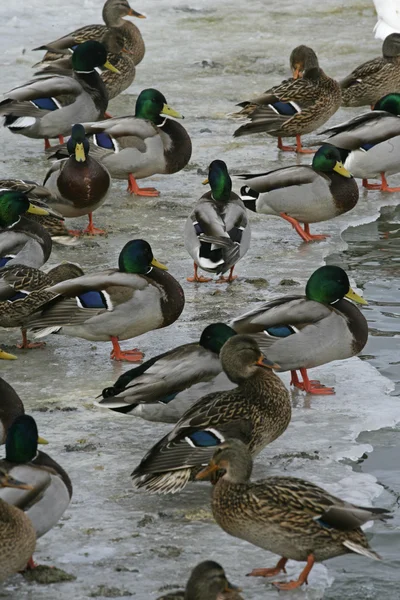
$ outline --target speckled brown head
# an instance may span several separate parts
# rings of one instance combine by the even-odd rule
[[[290,58],[290,65],[294,79],[302,78],[305,71],[316,68],[318,69],[319,67],[318,59],[315,53],[311,48],[304,45],[300,45],[295,48],[291,53]]]
[[[228,340],[221,349],[220,356],[223,369],[230,380],[235,383],[239,383],[257,374],[260,369],[269,369],[280,368],[277,364],[264,357],[256,341],[250,335],[236,335]]]
[[[251,476],[253,464],[252,457],[246,445],[241,441],[237,439],[230,439],[219,445],[210,461],[208,466],[196,475],[196,479],[204,479],[219,471],[225,471],[223,478],[233,483],[244,483],[249,481]]]

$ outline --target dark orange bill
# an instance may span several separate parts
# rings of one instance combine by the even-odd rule
[[[141,14],[134,10],[135,9],[130,8],[130,11],[128,12],[128,16],[132,16],[138,18],[146,18],[146,16]]]
[[[256,364],[263,367],[273,369],[280,369],[280,365],[268,359],[263,355],[262,354]]]

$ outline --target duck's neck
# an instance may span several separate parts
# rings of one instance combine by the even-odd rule
[[[79,71],[75,71],[74,75],[85,90],[92,98],[100,113],[100,118],[102,118],[104,112],[106,111],[108,103],[108,93],[104,83],[97,71],[91,71],[87,72]]]

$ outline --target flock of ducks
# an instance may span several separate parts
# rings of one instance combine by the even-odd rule
[[[111,359],[141,363],[144,357],[140,349],[122,350],[119,342],[176,322],[186,303],[182,286],[153,255],[149,242],[139,239],[126,241],[115,268],[85,274],[75,263],[63,263],[47,272],[40,270],[49,258],[53,242],[69,245],[76,235],[105,233],[94,227],[92,213],[104,203],[114,179],[127,179],[129,193],[155,198],[160,192],[153,187],[139,187],[138,181],[158,173],[173,174],[187,166],[192,153],[191,138],[161,92],[150,87],[139,94],[134,116],[111,117],[107,112],[108,101],[130,86],[146,50],[139,29],[124,16],[142,17],[124,0],[106,0],[103,11],[104,25],[88,25],[36,49],[47,51],[33,79],[4,94],[0,107],[4,127],[13,133],[45,141],[45,148],[56,159],[40,184],[11,178],[0,180],[0,327],[22,329],[22,348],[33,348],[43,343],[28,341],[27,329],[38,338],[54,333],[112,343]],[[132,474],[134,486],[150,493],[173,494],[202,478],[213,482],[212,509],[217,524],[228,533],[281,556],[275,568],[253,570],[252,576],[274,577],[284,572],[288,559],[307,562],[296,581],[273,581],[277,589],[290,590],[305,584],[314,563],[351,552],[378,559],[361,528],[369,520],[390,518],[387,509],[353,506],[303,479],[276,476],[251,482],[252,460],[291,425],[290,393],[276,372],[291,371],[291,385],[310,394],[335,394],[334,389],[308,377],[308,369],[357,355],[369,338],[367,320],[353,302],[367,304],[352,288],[346,273],[337,266],[322,266],[309,276],[304,295],[281,296],[225,323],[209,323],[197,341],[181,345],[128,370],[102,392],[98,405],[118,412],[146,418],[146,407],[177,406],[188,389],[225,373],[232,389],[197,396],[187,410],[182,410],[172,430],[149,449]],[[323,72],[313,49],[303,45],[294,49],[289,59],[293,77],[242,104],[232,118],[246,120],[234,132],[235,137],[264,132],[277,138],[279,150],[314,154],[311,165],[296,165],[258,174],[242,174],[240,195],[234,193],[226,162],[213,159],[205,182],[210,189],[196,202],[184,226],[185,248],[194,261],[194,275],[187,280],[196,283],[212,281],[198,271],[211,274],[219,284],[235,281],[234,267],[250,249],[250,210],[286,219],[306,244],[326,236],[310,233],[310,224],[327,221],[354,208],[360,196],[355,178],[361,178],[365,188],[391,192],[386,176],[400,171],[400,34],[394,32],[383,41],[382,56],[366,62],[338,83]],[[38,443],[45,443],[12,386],[0,378],[0,441],[5,444],[5,457],[0,463],[0,581],[30,565],[37,540],[61,518],[72,497],[72,485],[67,473],[50,456],[38,450]],[[163,597],[190,600],[240,599],[239,591],[229,582],[221,565],[207,560],[193,569],[185,591]],[[372,110],[322,132],[325,137],[317,152],[303,146],[301,136],[322,127],[340,106],[372,106]],[[68,231],[63,219],[87,215],[90,223],[84,231]],[[295,147],[283,144],[285,137],[296,137]],[[0,359],[16,359],[2,350]],[[370,178],[381,178],[379,185],[367,182]]]

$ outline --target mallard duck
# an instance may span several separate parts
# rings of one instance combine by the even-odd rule
[[[212,511],[217,524],[230,535],[247,541],[261,548],[282,556],[275,568],[254,569],[249,575],[254,576],[273,577],[284,571],[288,559],[308,562],[296,581],[284,582],[272,582],[279,590],[292,590],[307,582],[308,576],[314,564],[345,554],[356,553],[369,558],[380,560],[380,556],[371,549],[361,526],[370,520],[383,520],[390,518],[389,511],[381,508],[357,506],[341,500],[310,482],[299,478],[278,476],[251,482],[252,457],[247,447],[239,439],[231,439],[220,445],[207,467],[197,474],[196,479],[203,479],[223,470],[223,474],[214,486],[212,494]]]
[[[313,153],[313,150],[303,148],[301,142],[301,135],[314,131],[328,120],[337,110],[340,106],[341,98],[340,86],[336,81],[327,76],[319,66],[317,57],[312,49],[305,46],[301,46],[293,51],[291,57],[292,67],[297,64],[299,73],[303,64],[304,70],[302,77],[289,79],[272,88],[259,97],[240,103],[242,110],[234,115],[247,117],[250,121],[237,129],[234,133],[234,137],[264,132],[278,138],[278,149],[283,150],[293,150],[299,153]],[[282,145],[282,137],[296,136],[296,147]]]
[[[89,215],[89,225],[85,230],[69,232],[75,235],[84,234],[96,235],[105,233],[104,231],[93,226],[92,212],[102,205],[106,198],[111,184],[111,177],[105,166],[89,155],[90,144],[85,135],[85,130],[81,124],[76,124],[72,127],[71,136],[67,143],[67,148],[70,155],[68,158],[55,161],[46,174],[43,184],[52,194],[52,199],[48,198],[48,203],[65,217],[69,218]]]
[[[72,125],[81,121],[94,120],[103,116],[108,104],[107,92],[103,83],[95,68],[104,65],[107,69],[116,70],[113,66],[107,62],[107,55],[105,47],[101,43],[94,41],[88,41],[78,46],[72,57],[73,73],[72,77],[54,74],[39,76],[5,94],[5,99],[0,102],[0,115],[5,117],[4,126],[14,133],[19,133],[28,137],[45,139],[45,148],[50,147],[48,139],[60,136],[60,142],[63,142],[62,136],[70,133]]]
[[[181,115],[167,105],[165,97],[158,91],[154,89],[146,89],[141,92],[136,101],[135,116],[117,117],[94,123],[83,123],[87,135],[93,134],[91,146],[91,154],[105,165],[113,178],[122,179],[128,179],[128,191],[133,194],[144,196],[158,196],[160,192],[153,188],[140,188],[135,180],[146,178],[156,174],[173,174],[184,168],[190,159],[192,148],[190,137],[182,126],[172,119],[166,118],[161,115],[183,118]],[[65,148],[56,152],[56,157],[63,156],[65,152]]]
[[[49,190],[34,181],[18,179],[0,179],[0,190],[9,190],[22,192],[27,196],[29,201],[32,205],[44,209],[48,214],[39,215],[30,213],[23,216],[41,224],[47,230],[51,237],[52,241],[63,245],[72,245],[76,244],[77,238],[69,233],[65,225],[65,221],[62,215],[50,208],[47,203],[51,197]]]
[[[223,345],[235,332],[228,326],[223,323],[214,323],[207,326],[202,333],[199,341],[181,345],[169,351],[155,357],[121,375],[112,387],[105,388],[102,392],[103,400],[96,404],[102,407],[106,407],[118,412],[146,417],[146,412],[142,412],[143,405],[158,403],[166,405],[179,402],[179,393],[186,390],[197,383],[214,379],[222,370],[219,354]]]
[[[377,14],[378,20],[374,28],[375,38],[383,40],[390,34],[400,31],[400,16],[397,4],[391,0],[373,0]]]
[[[203,183],[210,183],[211,190],[205,193],[197,202],[186,222],[184,236],[186,249],[194,261],[194,276],[186,279],[191,282],[207,282],[212,280],[198,275],[198,268],[210,272],[219,274],[218,283],[225,282],[230,282],[237,278],[233,273],[235,265],[247,252],[250,244],[250,226],[245,207],[239,196],[232,191],[232,183],[225,162],[221,160],[215,160],[210,164],[208,178]],[[229,270],[227,279],[222,275]]]
[[[280,216],[291,224],[303,240],[307,242],[326,238],[326,235],[312,235],[309,230],[309,224],[329,220],[351,210],[357,203],[359,196],[359,192],[357,184],[351,173],[344,168],[339,151],[332,145],[323,145],[314,156],[311,166],[299,165],[281,168],[266,173],[238,175],[248,184],[241,188],[241,194],[245,207],[255,212],[269,215]],[[304,230],[299,224],[304,223]]]
[[[188,482],[193,480],[200,466],[205,464],[213,454],[215,447],[220,444],[228,437],[236,437],[242,440],[248,445],[252,455],[256,455],[267,445],[279,437],[288,427],[291,417],[291,404],[287,389],[278,376],[271,370],[279,366],[263,356],[257,343],[252,337],[245,335],[237,335],[230,338],[221,349],[220,357],[223,370],[231,381],[238,385],[232,390],[217,392],[204,396],[185,412],[172,431],[164,437],[150,449],[132,474],[134,485],[139,488],[144,488],[151,493],[165,494],[178,492],[184,488]]]
[[[7,472],[10,476],[18,478],[24,477],[33,488],[29,493],[20,491],[5,489],[0,491],[0,498],[5,501],[25,511],[31,520],[38,538],[45,534],[57,523],[68,507],[72,496],[72,485],[68,475],[61,466],[45,453],[38,450],[38,439],[43,443],[43,438],[39,438],[36,422],[31,416],[25,414],[16,418],[8,430],[5,444],[6,454],[5,459],[0,460],[0,468]]]
[[[192,571],[185,590],[172,592],[162,596],[157,600],[243,600],[239,593],[241,590],[229,582],[222,566],[213,561],[207,560],[197,565]]]
[[[348,277],[344,270],[337,266],[329,265],[320,268],[313,272],[306,285],[305,295],[294,295],[277,298],[264,304],[234,319],[229,325],[238,332],[254,335],[262,350],[266,352],[269,358],[280,365],[280,371],[291,371],[292,385],[309,393],[320,394],[334,394],[334,388],[325,387],[317,380],[309,380],[306,370],[336,360],[342,360],[357,355],[364,347],[368,338],[368,324],[364,316],[348,299],[363,305],[368,303],[351,289]],[[299,381],[296,370],[301,372],[303,382]]]
[[[17,265],[24,265],[39,268],[47,261],[50,255],[52,244],[50,235],[41,225],[24,217],[25,213],[43,215],[49,214],[43,209],[32,205],[24,193],[7,190],[0,190],[0,267]],[[13,289],[0,278],[0,300],[6,300],[14,295]]]
[[[382,47],[382,56],[368,61],[362,64],[355,69],[347,76],[339,82],[341,87],[342,95],[342,105],[346,107],[352,107],[368,105],[374,105],[383,96],[392,92],[400,92],[400,33],[393,33],[384,40]]]
[[[36,533],[30,518],[21,510],[9,504],[0,498],[0,545],[1,549],[0,558],[0,582],[6,579],[10,576],[25,568],[31,557],[36,547]],[[14,488],[25,492],[32,490],[32,486],[13,478],[4,470],[0,468],[0,495],[3,489]]]
[[[350,170],[354,177],[362,178],[363,187],[386,192],[395,192],[400,191],[400,187],[389,187],[385,176],[400,172],[400,94],[394,93],[385,96],[376,103],[372,111],[356,117],[346,122],[325,130],[321,134],[330,134],[328,142],[338,147],[342,159],[345,167]],[[381,177],[381,184],[368,184],[368,178]]]
[[[23,403],[19,396],[11,385],[2,378],[0,376],[0,444],[4,444],[6,439],[7,432],[14,420],[25,412]]]
[[[26,327],[39,330],[37,337],[56,332],[93,341],[111,341],[113,345],[111,359],[135,362],[142,360],[143,354],[138,350],[122,351],[118,341],[133,338],[149,331],[171,325],[180,315],[184,306],[184,294],[180,285],[172,276],[165,272],[167,268],[155,259],[150,246],[145,240],[131,240],[124,246],[119,256],[119,268],[86,275],[54,285],[48,290],[58,295],[54,299],[44,305],[33,315],[26,320]]]
[[[0,327],[8,328],[21,327],[22,331],[22,342],[16,346],[23,349],[30,349],[45,346],[44,342],[33,343],[28,340],[24,323],[27,317],[32,314],[41,306],[55,297],[54,293],[47,291],[48,288],[60,282],[78,277],[84,274],[80,266],[74,263],[64,262],[54,267],[46,273],[37,269],[20,265],[3,267],[0,271],[0,276],[3,282],[13,290],[13,296],[6,302],[0,303]]]
[[[130,16],[142,19],[147,18],[131,8],[127,0],[107,0],[104,5],[102,14],[105,25],[97,24],[84,26],[62,37],[47,44],[42,45],[34,49],[34,51],[45,50],[49,49],[41,62],[46,62],[54,60],[63,55],[65,50],[73,51],[77,45],[81,44],[89,40],[94,40],[100,42],[104,41],[104,36],[112,30],[117,30],[123,35],[124,41],[124,46],[132,55],[135,65],[139,64],[144,57],[145,47],[140,31],[133,23],[124,19],[125,16]]]

